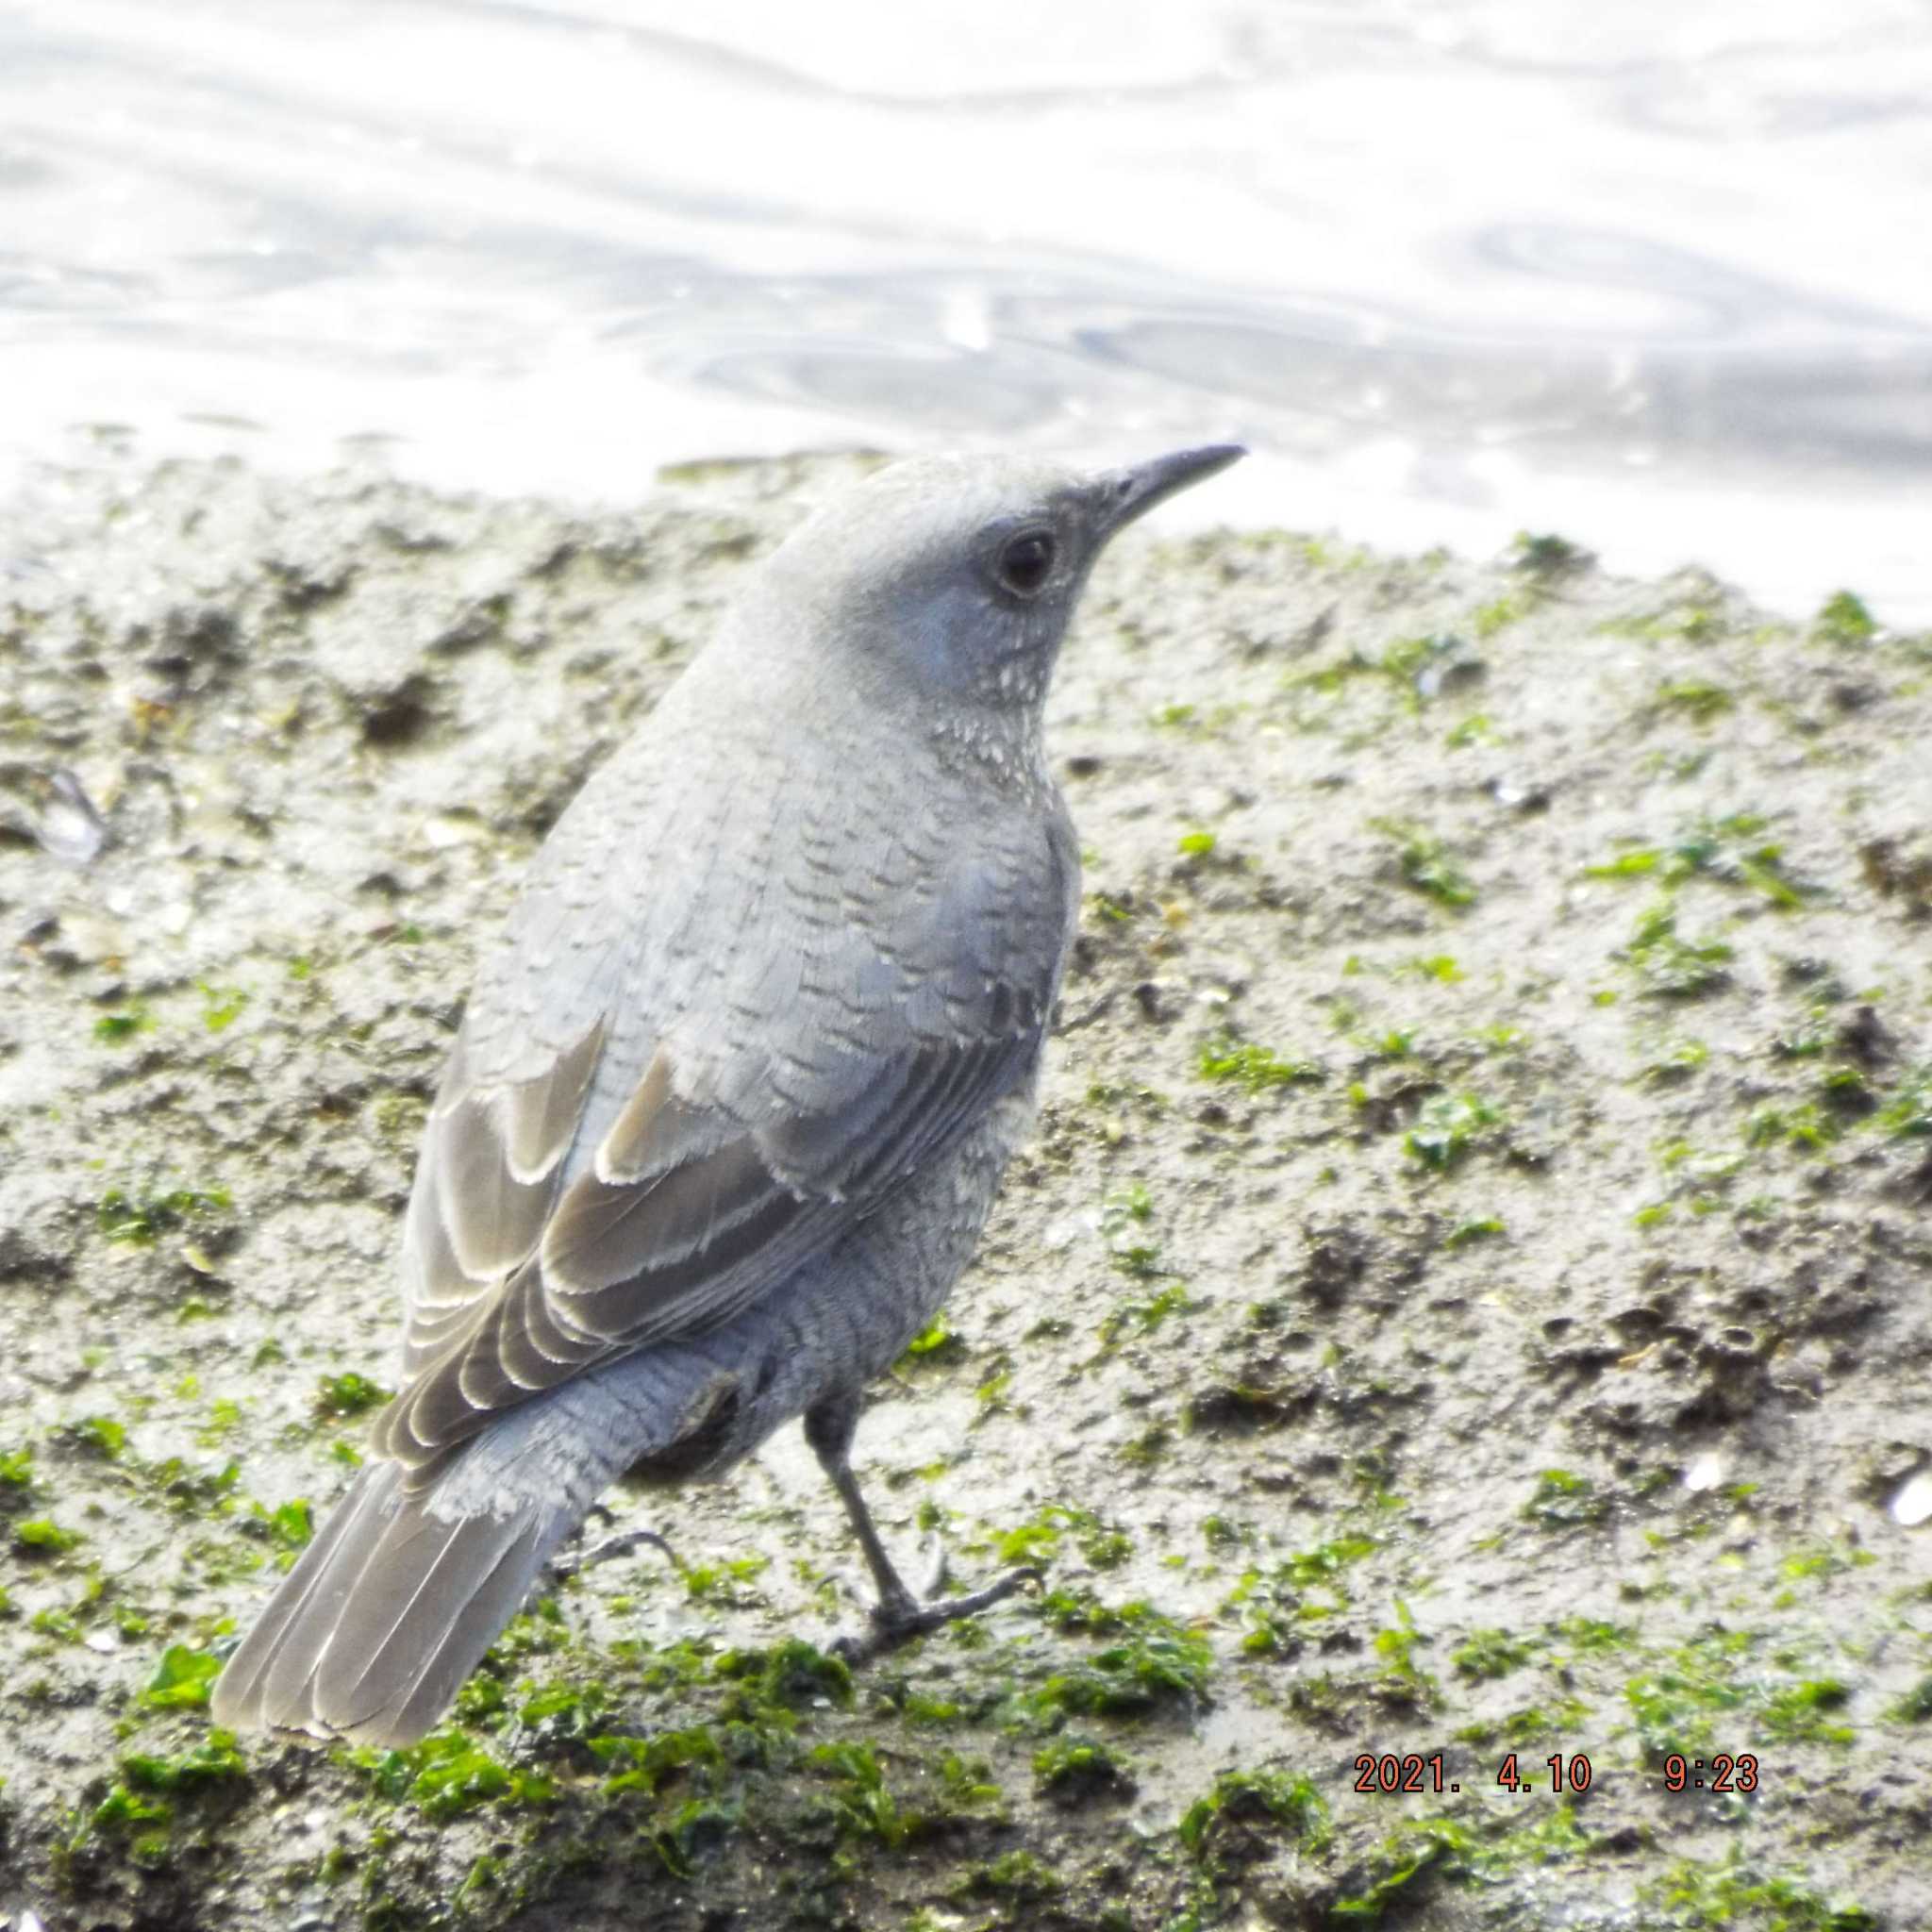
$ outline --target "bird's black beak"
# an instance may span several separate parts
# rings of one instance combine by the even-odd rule
[[[1248,454],[1241,444],[1214,444],[1182,450],[1100,475],[1097,495],[1104,533],[1109,536],[1175,493],[1224,469]]]

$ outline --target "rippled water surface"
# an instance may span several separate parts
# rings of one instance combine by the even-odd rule
[[[1493,547],[1520,526],[1561,529],[1633,570],[1703,560],[1792,610],[1848,582],[1896,624],[1932,621],[1932,10],[1898,0],[1588,7],[1557,0],[982,0],[885,6],[330,0],[14,4],[0,12],[0,486],[48,487],[47,461],[240,447],[279,466],[371,459],[438,483],[622,499],[672,458],[836,443],[1126,448],[1239,435],[1265,455],[1175,510],[1314,525],[1395,544]]]

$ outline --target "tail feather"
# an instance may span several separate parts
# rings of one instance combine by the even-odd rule
[[[253,1625],[246,1639],[226,1663],[213,1690],[210,1711],[216,1724],[236,1729],[266,1724],[262,1711],[262,1677],[279,1652],[284,1632],[300,1618],[317,1622],[312,1608],[317,1591],[329,1576],[335,1555],[358,1511],[371,1500],[367,1493],[375,1469],[369,1469],[327,1518]]]
[[[367,1744],[400,1746],[415,1742],[435,1724],[495,1636],[520,1607],[544,1558],[575,1519],[570,1508],[529,1505],[502,1516],[483,1512],[444,1521],[431,1507],[435,1491],[408,1494],[399,1466],[385,1460],[368,1464],[224,1670],[213,1691],[212,1715],[221,1725],[298,1731]]]

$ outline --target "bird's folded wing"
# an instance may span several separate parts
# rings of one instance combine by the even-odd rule
[[[1045,1013],[1037,987],[987,1002],[1004,1025],[968,1036],[906,1041],[864,1058],[847,1047],[815,1078],[793,1064],[774,1068],[763,1108],[732,1108],[682,1091],[675,1050],[660,1044],[590,1152],[576,1143],[606,1044],[601,1022],[535,1078],[496,1090],[471,1088],[460,1039],[429,1125],[405,1239],[410,1307],[406,1348],[413,1378],[380,1423],[380,1447],[423,1470],[500,1411],[614,1356],[724,1323],[873,1209],[896,1183],[943,1149],[1024,1075],[1038,1049]]]
[[[874,1210],[900,1181],[944,1152],[1030,1070],[1041,1046],[1075,908],[1079,863],[1064,810],[978,824],[972,842],[946,840],[939,813],[901,823],[862,795],[864,766],[836,786],[789,773],[717,819],[674,789],[656,820],[613,773],[625,754],[594,778],[541,857],[504,944],[485,963],[425,1139],[405,1238],[408,1383],[378,1424],[377,1443],[426,1478],[430,1468],[499,1412],[609,1358],[727,1322]]]

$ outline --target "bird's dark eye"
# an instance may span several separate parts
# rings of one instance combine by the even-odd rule
[[[1054,563],[1056,549],[1054,538],[1045,531],[1030,530],[1010,539],[1001,552],[998,563],[998,577],[1005,589],[1021,595],[1030,595],[1038,591],[1045,582]]]

